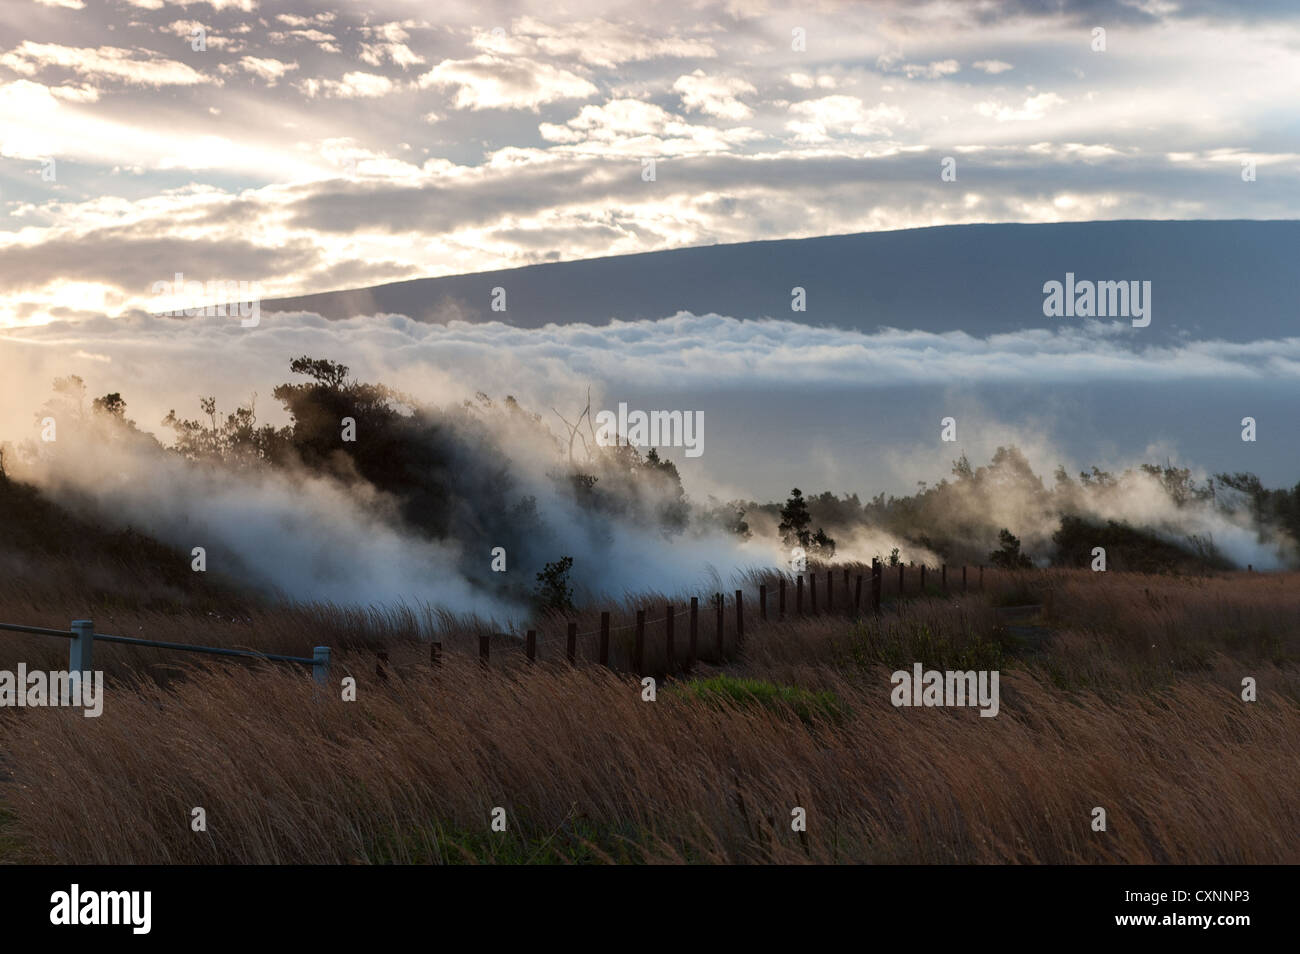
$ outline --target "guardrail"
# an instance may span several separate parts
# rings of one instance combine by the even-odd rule
[[[95,633],[93,619],[73,620],[68,631],[4,623],[0,623],[0,631],[5,631],[65,638],[70,639],[69,672],[93,672],[93,648],[96,641],[148,647],[220,656],[249,658],[311,666],[315,681],[322,684],[327,681],[330,662],[330,647],[316,645],[310,658],[171,642]]]

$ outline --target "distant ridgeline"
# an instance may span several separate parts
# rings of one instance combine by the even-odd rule
[[[498,321],[520,327],[662,318],[683,310],[697,314],[716,313],[742,319],[771,317],[871,331],[882,325],[935,332],[959,330],[978,335],[1022,331],[1033,324],[1049,327],[1102,315],[1141,327],[1144,342],[1182,336],[1240,341],[1289,336],[1294,332],[1293,302],[1300,300],[1300,270],[1294,266],[1294,249],[1300,246],[1300,221],[1118,221],[1052,224],[967,225],[698,247],[392,283],[363,289],[325,292],[262,302],[263,311],[312,311],[331,319],[396,312],[421,321]],[[1052,318],[1048,282],[1073,285]],[[805,311],[791,311],[794,288],[805,288]]]

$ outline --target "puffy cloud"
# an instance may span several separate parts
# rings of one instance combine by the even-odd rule
[[[673,86],[674,91],[679,93],[686,108],[731,121],[738,121],[750,118],[755,112],[736,97],[743,93],[752,94],[758,92],[751,82],[735,77],[712,77],[705,74],[703,70],[696,70],[691,74],[678,77]]]
[[[298,63],[294,62],[288,63],[275,59],[249,56],[243,56],[239,62],[239,66],[245,71],[255,75],[266,81],[268,85],[273,86],[289,72],[298,69]]]
[[[631,156],[676,155],[728,151],[739,143],[762,135],[746,126],[723,129],[685,122],[659,105],[632,99],[619,99],[598,106],[587,105],[563,125],[544,123],[538,129],[545,140],[564,145],[568,151],[585,154],[603,154],[618,153]]]
[[[501,109],[524,109],[536,111],[541,105],[559,100],[586,98],[596,94],[599,90],[593,83],[572,71],[541,62],[485,53],[469,59],[446,59],[418,78],[420,86],[455,89],[454,108],[468,110]]]
[[[891,134],[891,127],[905,122],[905,114],[898,108],[881,103],[868,109],[860,98],[844,95],[833,95],[794,103],[789,106],[789,113],[799,118],[791,120],[785,124],[799,142],[829,142],[835,133],[850,133],[855,136],[871,137]]]
[[[340,80],[308,78],[296,84],[308,98],[320,96],[344,99],[358,99],[382,97],[398,88],[397,84],[386,76],[358,71],[353,71],[344,74]]]
[[[406,28],[410,24],[395,21],[375,26],[362,28],[365,35],[372,37],[371,41],[362,43],[359,58],[371,66],[379,67],[386,61],[403,68],[425,64],[424,58],[412,50],[406,43],[411,38]]]

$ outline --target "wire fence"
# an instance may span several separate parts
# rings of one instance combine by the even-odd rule
[[[0,622],[0,631],[69,639],[69,673],[92,673],[95,642],[127,645],[232,658],[242,658],[312,667],[313,678],[322,685],[328,678],[332,650],[327,646],[314,646],[312,657],[305,657],[95,633],[93,619],[72,620],[69,631]],[[645,672],[645,629],[660,624],[665,624],[664,669],[669,671],[677,666],[675,620],[689,617],[685,657],[681,661],[690,667],[699,657],[700,597],[690,597],[688,606],[674,613],[674,604],[667,604],[665,615],[647,620],[643,609],[636,610],[635,622],[612,626],[610,611],[600,612],[600,628],[579,632],[577,622],[567,621],[565,657],[569,663],[577,663],[577,640],[598,637],[597,663],[609,667],[611,634],[635,630],[629,663],[636,674]],[[927,593],[927,567],[888,566],[874,559],[869,574],[857,573],[850,592],[850,569],[826,569],[823,601],[824,613],[861,614],[866,602],[871,612],[880,612],[886,572],[898,579],[895,595],[901,598],[906,594],[906,569],[920,570],[913,583],[915,596]],[[818,607],[817,573],[777,573],[767,579],[776,581],[776,619],[822,614]],[[709,600],[715,613],[713,658],[721,663],[728,634],[737,649],[743,644],[745,633],[745,591],[737,588],[730,603],[735,618],[730,634],[726,628],[728,600],[720,591]],[[770,583],[757,585],[758,618],[763,622],[770,620]],[[526,660],[537,661],[537,629],[527,629],[524,639]],[[479,635],[479,658],[483,667],[489,665],[491,635]],[[837,609],[834,598],[836,574],[840,572],[846,600]],[[941,592],[949,592],[948,566],[940,566],[937,582]],[[441,664],[442,642],[433,640],[430,649],[431,662],[436,666]],[[385,679],[387,654],[380,650],[377,673]],[[968,566],[960,567],[961,591],[968,590]],[[787,589],[794,589],[793,612],[789,612]],[[978,588],[983,589],[984,569],[978,566]],[[863,584],[869,580],[865,601]],[[518,640],[512,634],[495,634]],[[805,588],[808,598],[805,610]]]
[[[94,643],[112,643],[228,657],[237,657],[310,666],[317,683],[324,683],[328,677],[331,651],[328,646],[314,646],[313,657],[301,657],[239,649],[206,646],[95,633],[93,620],[72,620],[70,629],[66,631],[18,624],[0,623],[0,631],[64,638],[71,639],[68,671],[72,673],[88,673],[93,671]]]

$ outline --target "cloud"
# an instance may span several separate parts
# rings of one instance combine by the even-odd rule
[[[344,73],[341,80],[306,78],[295,85],[309,98],[320,96],[343,99],[359,99],[383,97],[400,87],[386,76],[358,71]]]
[[[791,103],[789,113],[800,118],[788,121],[786,126],[800,142],[826,142],[832,140],[832,134],[848,132],[853,135],[867,137],[891,134],[891,127],[906,121],[901,109],[881,103],[868,109],[860,98],[844,95],[832,95],[817,99]]]
[[[513,21],[511,32],[514,37],[526,41],[531,48],[551,56],[575,59],[588,65],[610,68],[626,63],[668,58],[700,59],[717,57],[717,51],[709,41],[665,30],[663,22],[650,29],[640,28],[624,23],[617,24],[601,19],[580,21],[559,26],[549,25],[532,16],[522,16]],[[487,34],[476,41],[483,46],[493,43],[492,34]]]
[[[199,220],[271,251],[286,240],[317,255],[277,284],[295,292],[336,274],[436,274],[679,246],[976,221],[1059,221],[1065,218],[1274,218],[1300,215],[1286,78],[1293,73],[1300,26],[1275,2],[1233,12],[1228,4],[1190,1],[1177,9],[1157,4],[905,3],[812,6],[804,14],[812,52],[789,52],[788,24],[752,5],[701,0],[690,19],[669,23],[648,7],[560,8],[530,1],[484,9],[452,1],[428,24],[404,2],[382,0],[367,11],[248,3],[95,5],[74,13],[32,5],[31,39],[0,50],[0,154],[8,159],[0,189],[0,250],[94,232],[82,216],[138,215],[180,247],[195,238]],[[88,276],[44,292],[0,288],[0,320],[33,320],[121,295],[90,295]],[[1083,25],[1096,17],[1123,30],[1125,56],[1091,53]],[[931,183],[938,156],[967,155],[959,185]],[[640,158],[672,159],[652,188],[640,188]],[[205,27],[210,50],[195,54],[184,39],[195,26]],[[1236,173],[1246,159],[1267,173],[1247,188]],[[351,139],[351,162],[328,158],[326,144]],[[41,163],[58,159],[58,181],[41,179]]]
[[[710,77],[701,70],[696,70],[691,74],[678,77],[673,86],[674,91],[679,93],[686,108],[723,119],[734,121],[749,119],[755,112],[736,97],[743,93],[753,94],[758,92],[751,82],[738,78]]]
[[[737,144],[762,135],[746,126],[723,129],[686,122],[659,105],[632,99],[611,100],[601,106],[587,105],[563,125],[548,123],[539,124],[539,132],[545,140],[565,146],[569,152],[591,154],[619,153],[630,156],[673,155],[728,151]]]
[[[229,9],[250,13],[257,9],[258,0],[165,0],[174,6],[186,7],[199,4],[204,4],[212,7],[214,11],[221,11]],[[129,5],[148,10],[157,10],[164,7],[164,0],[125,0]]]
[[[243,56],[239,62],[239,66],[245,71],[253,74],[266,81],[269,86],[273,86],[289,72],[298,69],[298,63],[294,62],[289,63],[271,58],[264,58],[249,56]]]
[[[994,101],[985,101],[978,104],[975,110],[981,115],[1001,122],[1018,121],[1030,121],[1042,119],[1052,109],[1065,103],[1065,99],[1055,93],[1047,92],[1027,98],[1020,107],[1013,107]]]
[[[521,58],[510,58],[484,53],[470,59],[446,59],[418,78],[420,87],[454,88],[453,108],[464,110],[505,109],[523,109],[535,111],[544,104],[560,100],[586,98],[594,95],[599,91],[593,83],[571,71],[540,62]]]
[[[199,72],[185,64],[151,53],[106,46],[95,48],[80,48],[24,41],[19,46],[0,56],[0,65],[30,78],[47,69],[62,69],[90,79],[119,81],[131,85],[155,87],[192,85],[219,82],[212,77]]]
[[[372,38],[372,42],[362,42],[359,57],[362,61],[374,67],[380,67],[385,60],[405,69],[426,63],[424,58],[412,50],[406,43],[410,36],[406,28],[410,23],[390,22],[371,27],[363,27],[363,33]]]

